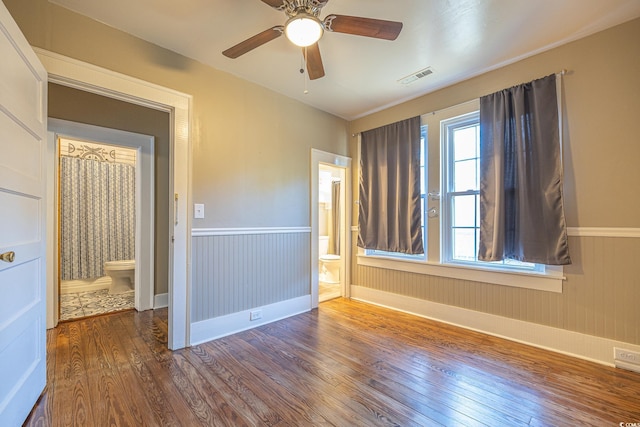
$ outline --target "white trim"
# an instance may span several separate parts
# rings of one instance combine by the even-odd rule
[[[164,308],[168,307],[169,301],[169,297],[168,293],[164,293],[162,294],[158,294],[154,296],[154,304],[153,308],[156,309]]]
[[[640,352],[640,345],[613,340],[547,326],[480,312],[386,292],[371,289],[358,286],[352,286],[352,298],[358,300],[457,326],[467,329],[530,345],[547,350],[595,362],[609,366],[614,366],[614,347],[621,347],[631,351]]]
[[[57,216],[58,214],[54,200],[57,200],[59,164],[58,157],[57,144],[55,144],[55,135],[51,132],[47,132],[46,152],[44,153],[46,166],[43,172],[46,183],[46,241],[46,279],[45,283],[46,303],[46,307],[45,316],[47,329],[55,328],[59,321],[59,286],[55,286],[59,283],[59,264],[57,260],[59,245],[58,239],[59,232],[57,224]]]
[[[542,273],[498,270],[494,271],[487,269],[461,265],[456,266],[436,263],[421,260],[416,261],[398,258],[388,258],[377,256],[358,255],[358,265],[434,276],[445,277],[492,284],[561,293],[564,278],[561,268],[557,269],[547,266],[547,273]]]
[[[193,228],[191,234],[193,237],[212,236],[243,235],[281,234],[296,233],[311,233],[311,227],[257,227],[253,228]]]
[[[53,144],[57,144],[54,151],[58,152],[58,138],[78,138],[108,144],[128,147],[136,150],[135,181],[135,206],[140,207],[135,209],[135,306],[136,310],[141,311],[153,308],[154,282],[154,272],[155,224],[153,213],[155,209],[154,197],[155,179],[155,140],[153,136],[52,118],[48,118],[48,129],[53,135]],[[52,199],[56,207],[54,227],[57,222],[59,208],[58,197]],[[59,256],[56,244],[54,251],[56,263]],[[47,179],[55,179],[55,175],[50,173]],[[49,284],[47,288],[52,289],[53,284]]]
[[[191,328],[191,340],[190,345],[196,345],[246,330],[309,311],[311,310],[311,302],[310,295],[304,296],[276,303],[234,313],[227,315],[192,323]],[[259,310],[262,312],[262,319],[255,321],[250,321],[250,313]]]
[[[351,158],[311,148],[310,186],[311,190],[311,249],[310,253],[311,277],[311,296],[312,308],[317,308],[319,304],[319,169],[321,164],[342,169],[344,177],[343,194],[341,220],[342,227],[340,234],[345,236],[340,243],[340,251],[341,255],[340,271],[344,272],[341,282],[342,284],[341,295],[348,298],[350,289],[348,285],[351,280],[351,256],[352,252],[351,233],[347,232],[349,222],[352,217],[352,209]]]
[[[568,227],[567,232],[569,236],[584,237],[602,237],[625,238],[640,238],[640,228],[604,227]]]
[[[170,248],[170,270],[172,274],[169,278],[169,300],[168,347],[175,350],[186,346],[189,341],[190,313],[189,291],[190,287],[191,253],[191,194],[191,164],[190,117],[192,97],[189,95],[55,53],[38,48],[33,48],[50,76],[48,81],[136,104],[170,113],[171,133],[170,155],[172,175],[170,194],[178,195],[175,209],[171,210],[171,221],[174,225],[169,229],[174,244]]]
[[[614,360],[614,366],[617,368],[628,370],[635,372],[640,373],[640,365],[638,365],[618,360]]]

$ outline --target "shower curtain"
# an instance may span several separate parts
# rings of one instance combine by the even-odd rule
[[[129,164],[109,163],[90,159],[61,157],[60,175],[61,211],[61,280],[88,279],[104,276],[103,266],[105,261],[134,259],[135,251],[135,167]]]
[[[332,184],[332,204],[331,219],[332,223],[331,230],[332,232],[330,246],[331,253],[338,255],[340,255],[340,213],[341,209],[340,202],[340,191],[341,185],[340,181],[333,181]]]

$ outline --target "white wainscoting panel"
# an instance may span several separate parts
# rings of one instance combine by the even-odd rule
[[[285,227],[287,228],[197,229],[192,230],[192,265],[191,322],[193,323],[241,312],[257,307],[261,307],[310,295],[311,291],[310,246],[310,227]]]

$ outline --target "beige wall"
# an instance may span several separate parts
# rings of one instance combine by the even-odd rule
[[[635,197],[640,179],[638,132],[634,126],[640,113],[640,18],[630,22],[532,57],[350,123],[350,133],[355,133],[414,116],[445,108],[565,69],[570,71],[564,78],[565,115],[566,125],[564,153],[566,210],[568,227],[640,227],[640,197]],[[356,138],[351,138],[350,153],[356,154]]]
[[[564,149],[566,214],[568,227],[640,228],[640,201],[637,186],[640,181],[640,145],[636,126],[640,111],[640,19],[622,25],[574,42],[355,121],[350,124],[350,131],[355,133],[414,116],[449,107],[489,93],[566,69],[570,72],[564,77],[565,133]],[[637,272],[636,260],[640,253],[640,239],[636,237],[606,237],[573,235],[569,240],[573,265],[565,267],[566,280],[561,294],[358,266],[354,257],[352,284],[364,287],[601,337],[640,344],[640,310],[636,307],[640,297],[640,276]],[[355,156],[357,145],[354,137],[350,142],[350,153]]]
[[[155,158],[155,259],[154,287],[156,294],[163,294],[168,292],[169,258],[169,215],[171,203],[169,196],[169,178],[170,126],[168,113],[146,108],[140,106],[55,84],[48,84],[48,113],[49,117],[154,136],[155,140],[154,152]]]
[[[193,96],[192,138],[193,148],[193,202],[205,204],[206,219],[193,221],[193,228],[232,227],[308,226],[310,222],[309,204],[310,148],[314,148],[342,155],[347,155],[347,123],[343,120],[226,73],[214,69],[42,0],[4,0],[5,4],[27,38],[32,45],[186,93]]]

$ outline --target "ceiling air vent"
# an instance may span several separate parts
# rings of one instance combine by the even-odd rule
[[[432,67],[428,67],[413,73],[397,81],[401,84],[404,85],[408,85],[413,83],[418,80],[427,76],[433,73]]]

